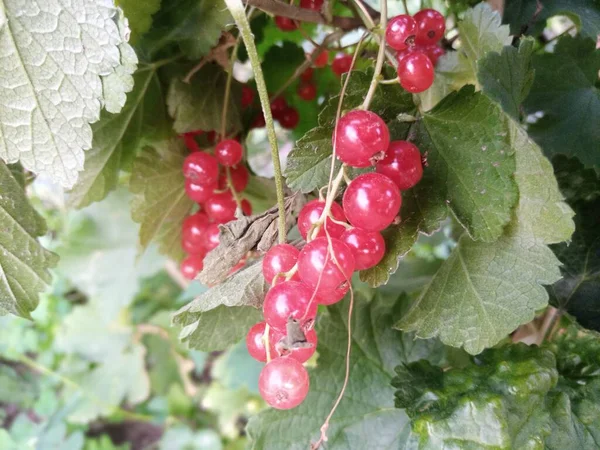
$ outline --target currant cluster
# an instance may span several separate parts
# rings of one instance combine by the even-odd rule
[[[342,205],[334,201],[313,200],[305,205],[298,216],[298,230],[307,243],[301,250],[289,244],[280,244],[271,248],[264,257],[262,269],[264,277],[272,286],[265,298],[263,306],[264,321],[250,328],[246,341],[250,355],[266,364],[259,377],[259,390],[266,402],[277,409],[291,409],[303,401],[309,389],[309,377],[303,365],[316,351],[317,337],[314,328],[318,305],[331,305],[341,300],[350,288],[350,280],[354,271],[367,269],[379,263],[385,254],[385,244],[381,231],[397,220],[402,200],[400,191],[411,188],[421,179],[423,171],[420,153],[416,146],[406,141],[390,141],[389,128],[378,115],[366,110],[352,110],[340,119],[333,139],[338,158],[347,165],[360,168],[375,165],[375,172],[360,175],[350,182],[343,196]]]
[[[301,81],[298,87],[297,92],[298,96],[304,100],[311,101],[315,99],[317,94],[317,89],[313,81],[314,68],[322,68],[327,66],[329,62],[329,52],[323,49],[315,59],[313,66],[315,67],[309,67],[301,74],[300,79]],[[335,57],[331,65],[332,72],[339,77],[343,74],[349,72],[352,62],[352,56],[344,53],[338,53]]]
[[[212,154],[202,151],[197,144],[196,137],[204,132],[199,130],[181,135],[191,153],[184,159],[183,172],[185,179],[185,192],[189,198],[200,205],[200,210],[186,218],[182,225],[182,247],[188,256],[181,262],[180,270],[187,279],[194,279],[202,269],[204,256],[219,244],[219,224],[234,220],[238,205],[236,199],[237,194],[243,192],[249,181],[249,173],[242,162],[243,152],[242,146],[236,139],[225,139],[217,143]],[[244,198],[241,202],[242,212],[246,215],[252,215],[251,204]],[[214,143],[215,139],[214,131],[207,134],[208,143]]]
[[[276,16],[275,19],[276,24],[279,29],[285,32],[293,31],[298,28],[298,22],[288,17]],[[320,11],[320,10],[324,3],[324,0],[300,0],[300,7],[316,11]]]
[[[440,56],[446,52],[437,43],[443,38],[445,30],[445,20],[442,14],[432,9],[425,9],[420,11],[412,17],[405,14],[396,16],[390,20],[387,26],[385,35],[387,44],[397,52],[399,83],[408,91],[412,93],[423,92],[431,86],[434,80],[434,66]]]

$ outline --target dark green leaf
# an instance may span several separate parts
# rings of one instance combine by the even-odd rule
[[[130,41],[135,44],[141,36],[145,34],[150,28],[152,24],[152,16],[161,8],[161,0],[117,0],[116,2],[124,11],[125,15],[128,20],[131,31]]]
[[[600,90],[596,87],[600,65],[600,50],[596,49],[594,40],[567,36],[560,39],[553,54],[534,55],[533,62],[535,73],[535,79],[529,95],[524,104],[527,113],[542,116],[528,126],[528,132],[547,154],[553,155],[559,153],[577,156],[584,164],[600,166],[600,129],[597,125],[600,121]]]
[[[273,45],[266,53],[264,57],[263,68],[263,73],[268,90],[273,93],[279,90],[282,86],[292,75],[300,64],[305,61],[305,53],[301,46],[285,40],[281,45]]]

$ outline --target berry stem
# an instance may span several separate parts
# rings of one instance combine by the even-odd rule
[[[235,189],[232,178],[231,173],[231,168],[229,167],[225,167],[225,171],[227,180],[227,184],[230,191],[237,205],[237,208],[241,210],[242,206],[241,205],[241,198],[239,194]]]
[[[378,86],[385,57],[385,52],[386,48],[385,39],[381,36],[379,36],[379,48],[373,76],[369,89],[362,105],[362,109],[367,110]],[[387,0],[380,0],[380,7],[381,11],[380,28],[385,31],[387,24]]]
[[[265,120],[268,139],[271,149],[273,163],[279,216],[278,219],[278,239],[279,243],[285,243],[286,239],[286,224],[283,180],[278,147],[277,139],[274,127],[274,122],[270,106],[269,97],[253,35],[241,0],[224,0],[227,6],[235,20],[245,44],[250,62],[253,70]]]
[[[229,69],[227,73],[227,77],[224,96],[224,102],[222,110],[221,121],[221,125],[220,134],[221,140],[225,138],[227,130],[226,127],[226,122],[231,91],[231,88],[233,76],[233,67],[234,63],[237,58],[237,54],[240,41],[240,37],[238,36],[235,43],[233,47],[232,53],[230,57]]]
[[[360,15],[366,28],[368,29],[378,42],[381,47],[382,44],[385,48],[385,26],[379,28],[377,33],[376,24],[373,18],[361,0],[351,0],[353,4],[356,8]],[[393,67],[397,67],[397,62],[395,57],[389,50],[385,49],[385,54],[388,61]],[[383,20],[387,23],[387,15]],[[386,14],[387,12],[387,4],[386,6]]]
[[[377,82],[379,82],[379,84],[390,85],[395,84],[399,84],[400,81],[398,77],[397,77],[393,79],[381,79]]]

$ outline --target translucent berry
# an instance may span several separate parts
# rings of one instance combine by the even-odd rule
[[[272,247],[264,256],[262,264],[262,269],[263,275],[268,284],[272,284],[274,279],[277,274],[290,271],[295,265],[298,259],[299,251],[297,248],[289,244],[280,244]],[[296,272],[291,280],[299,281],[299,278]],[[278,282],[285,281],[285,277],[278,277]]]
[[[349,281],[355,268],[354,257],[351,250],[340,240],[333,238],[331,240],[331,252],[329,249],[327,238],[321,237],[314,240],[306,244],[300,252],[298,259],[298,272],[302,281],[307,285],[321,293],[323,291],[332,291],[338,288],[342,284]]]
[[[310,229],[320,218],[325,206],[325,202],[318,200],[312,200],[303,207],[298,217],[298,229],[302,237],[307,241],[307,234]],[[324,226],[321,227],[315,237],[326,237],[325,226],[330,236],[337,239],[345,230],[344,226],[336,224],[328,218],[326,218]],[[337,221],[346,223],[346,219],[342,207],[334,201],[331,206],[330,213]]]
[[[373,267],[379,263],[383,257],[385,252],[385,242],[380,232],[376,231],[369,231],[358,228],[352,228],[345,231],[340,240],[346,244],[350,249],[354,256],[356,264],[356,270],[364,270]]]
[[[446,52],[443,48],[438,45],[433,44],[435,45],[431,45],[423,47],[422,46],[422,51],[428,56],[434,66],[435,66],[439,58],[439,57],[443,56]]]
[[[289,348],[285,333],[274,331],[271,337],[270,334],[270,345],[274,351],[272,351],[271,357],[288,356],[297,360],[298,362],[303,363],[310,359],[315,352],[317,347],[317,335],[314,328],[305,332],[306,342],[299,346]]]
[[[443,15],[437,11],[432,9],[423,9],[413,16],[417,24],[417,29],[415,41],[417,45],[425,45],[434,44],[443,38],[445,31],[445,20]]]
[[[311,81],[313,76],[314,70],[312,67],[308,67],[300,76],[300,78],[301,80],[306,82]]]
[[[229,169],[232,182],[234,188],[236,192],[243,192],[247,186],[249,181],[249,173],[247,169],[242,163],[237,166]],[[219,177],[218,184],[218,188],[221,190],[228,188],[227,177],[225,172],[223,171]]]
[[[241,202],[241,207],[242,211],[245,216],[251,216],[252,214],[252,206],[251,204],[247,199],[243,199]]]
[[[181,244],[182,248],[185,253],[203,258],[207,252],[206,243],[206,237],[201,241],[196,240],[187,238],[185,235],[182,235]]]
[[[305,82],[299,85],[297,91],[298,96],[302,99],[306,101],[311,101],[315,99],[317,94],[317,90],[315,85],[311,83]]]
[[[388,23],[386,30],[386,41],[389,46],[394,49],[400,51],[407,49],[414,40],[417,29],[417,23],[411,16],[403,14],[391,19]]]
[[[190,152],[194,152],[201,151],[201,150],[195,138],[195,134],[191,133],[185,133],[181,135],[181,136],[187,148]]]
[[[185,190],[186,194],[189,198],[195,202],[202,204],[212,196],[214,191],[217,187],[217,183],[211,184],[197,184],[186,178],[185,183]]]
[[[284,97],[279,97],[275,98],[270,104],[272,115],[275,119],[279,120],[280,118],[288,108],[288,105]]]
[[[242,86],[241,95],[241,104],[242,108],[246,108],[253,104],[254,98],[254,92],[249,86],[245,85]]]
[[[325,67],[328,63],[329,55],[328,51],[324,50],[323,50],[316,58],[313,62],[313,66],[317,68],[320,68]]]
[[[294,129],[298,125],[300,117],[298,112],[295,108],[289,107],[284,111],[279,119],[280,124],[283,128],[288,129]]]
[[[286,324],[291,317],[299,322],[302,327],[313,322],[316,316],[317,308],[317,301],[316,294],[313,299],[313,290],[303,283],[292,281],[287,281],[276,285],[268,291],[263,304],[263,312],[265,320],[272,327],[283,332],[286,330]]]
[[[182,239],[195,242],[202,244],[205,238],[205,233],[206,229],[210,223],[208,216],[203,212],[198,212],[194,214],[189,216],[183,221],[182,228]]]
[[[363,110],[352,110],[340,118],[336,131],[333,137],[337,157],[343,162],[354,167],[367,167],[372,165],[382,158],[390,142],[390,137],[388,128],[384,121],[376,114],[372,112]]]
[[[186,178],[197,184],[202,184],[209,185],[213,184],[217,181],[219,172],[217,160],[212,156],[204,152],[193,152],[185,158],[183,166],[183,173]]]
[[[344,211],[350,223],[356,227],[371,231],[381,231],[391,224],[399,212],[401,204],[401,197],[399,189],[389,177],[378,173],[368,173],[359,176],[352,181],[346,190],[343,197],[343,205]]]
[[[265,332],[266,324],[265,322],[259,322],[250,328],[246,337],[246,344],[249,354],[258,361],[262,362],[266,362],[267,358],[265,344],[263,337]],[[275,341],[281,339],[281,334],[275,332],[274,328],[270,328],[269,337],[269,345],[271,348],[271,358],[276,358],[278,355],[275,350]]]
[[[206,228],[205,235],[205,239],[204,246],[207,252],[215,248],[219,245],[219,236],[220,230],[219,232],[218,224],[212,223]]]
[[[237,141],[233,139],[227,139],[229,140],[224,140],[217,144],[215,148],[215,155],[217,160],[221,165],[230,167],[236,165],[241,162],[243,154],[243,149],[241,144]]]
[[[280,357],[274,359],[267,363],[260,373],[259,380],[259,391],[262,397],[268,404],[274,408],[282,410],[294,408],[303,402],[309,390],[309,377],[307,372],[300,362],[290,357]]]
[[[265,127],[266,123],[263,113],[261,111],[254,119],[251,125],[251,128],[263,128]]]
[[[203,257],[195,255],[189,255],[182,261],[180,266],[180,270],[183,276],[188,279],[191,280],[195,279],[198,274],[203,268]]]
[[[410,53],[399,61],[398,70],[398,74],[401,86],[408,91],[412,93],[419,93],[428,89],[433,83],[435,74],[433,64],[429,58],[423,53],[419,51],[415,51]]]
[[[217,223],[225,223],[235,219],[235,212],[237,208],[237,204],[230,191],[213,194],[204,204],[204,210],[208,216]]]
[[[298,26],[295,21],[290,18],[281,16],[275,16],[275,21],[276,25],[280,30],[285,31],[291,31],[295,30],[299,27]]]
[[[338,76],[340,76],[345,73],[349,72],[352,65],[352,55],[342,53],[335,56],[331,66],[332,71]]]
[[[413,144],[407,141],[392,141],[386,153],[386,157],[376,165],[376,172],[386,175],[397,185],[400,190],[407,190],[414,186],[421,180],[423,173],[421,155],[417,147]]]
[[[343,283],[334,290],[332,291],[319,291],[318,302],[319,304],[328,306],[336,303],[343,299],[349,290],[350,286],[350,282],[345,282],[347,283]]]

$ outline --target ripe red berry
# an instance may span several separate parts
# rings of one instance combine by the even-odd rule
[[[239,193],[244,191],[247,186],[249,182],[249,173],[245,165],[241,164],[239,166],[233,167],[229,169],[232,182],[234,190]],[[222,172],[219,177],[218,184],[218,188],[221,190],[228,188],[226,173]]]
[[[302,83],[298,86],[297,93],[300,98],[306,101],[311,101],[315,99],[317,94],[317,90],[315,84],[304,82],[306,83]]]
[[[203,212],[198,212],[194,214],[189,216],[183,221],[182,228],[182,238],[185,240],[195,242],[201,244],[203,243],[205,237],[205,233],[206,229],[210,223],[208,216]]]
[[[319,293],[318,302],[320,305],[324,305],[328,306],[336,303],[343,299],[349,290],[351,282],[346,282],[348,283],[343,283],[334,290],[332,291],[320,291]]]
[[[427,45],[429,46],[422,47],[422,51],[428,56],[434,66],[435,66],[439,58],[439,57],[443,56],[446,52],[443,48],[437,45]]]
[[[185,181],[185,190],[186,194],[189,198],[195,202],[199,203],[203,203],[209,198],[213,195],[213,193],[217,186],[216,184],[206,185],[193,183],[191,180],[187,179]]]
[[[208,141],[208,142],[213,144],[215,143],[217,134],[216,133],[213,129],[212,131],[207,132],[206,137]]]
[[[303,81],[307,82],[312,80],[314,69],[310,67],[309,67],[300,75],[300,79]]]
[[[203,257],[195,255],[190,255],[185,258],[181,263],[180,270],[183,276],[188,279],[191,280],[195,279],[198,274],[203,268]]]
[[[213,184],[217,181],[219,172],[217,160],[212,156],[204,152],[194,152],[187,156],[184,161],[183,168],[183,172],[184,176],[196,184],[200,184],[209,185]]]
[[[417,29],[415,41],[417,45],[423,45],[434,44],[443,38],[445,30],[445,20],[443,15],[437,11],[432,9],[423,9],[413,16],[417,24]]]
[[[408,91],[412,93],[418,93],[427,90],[433,83],[435,74],[433,65],[430,59],[423,53],[419,51],[415,51],[410,53],[399,61],[398,70],[398,74],[401,86]]]
[[[417,147],[412,143],[405,141],[392,141],[386,153],[386,157],[376,165],[376,172],[386,175],[397,185],[400,190],[407,190],[414,186],[421,180],[423,173],[421,155]]]
[[[249,86],[245,85],[242,86],[241,95],[241,104],[242,108],[246,108],[248,107],[253,103],[254,99],[254,92]]]
[[[350,223],[356,227],[371,231],[381,231],[391,224],[399,212],[401,204],[401,197],[399,189],[389,177],[378,173],[368,173],[359,176],[352,181],[345,191],[343,198],[343,205],[344,211]]]
[[[283,113],[279,119],[279,122],[282,127],[286,129],[294,129],[298,125],[300,117],[298,111],[294,108],[288,107]]]
[[[286,281],[272,287],[268,292],[263,303],[263,314],[266,322],[272,327],[282,332],[285,332],[287,323],[290,318],[297,320],[303,328],[313,322],[316,316],[317,308],[317,297],[309,287],[303,283],[292,281]]]
[[[241,202],[241,207],[242,211],[245,216],[251,216],[252,214],[252,206],[251,204],[247,199],[243,199]]]
[[[264,128],[266,124],[266,122],[263,113],[261,112],[255,117],[251,125],[251,128]]]
[[[263,275],[268,284],[272,284],[274,279],[277,274],[287,272],[293,268],[296,264],[298,259],[299,251],[297,248],[289,244],[280,244],[272,247],[264,256],[262,264],[262,269]],[[295,281],[300,281],[298,274],[296,273],[291,279]],[[285,277],[278,277],[277,281],[281,282],[285,281]]]
[[[349,72],[352,65],[352,56],[347,54],[338,54],[334,59],[331,66],[332,71],[338,76],[340,76],[345,73]]]
[[[217,193],[210,197],[204,204],[204,209],[209,217],[217,223],[225,223],[235,219],[235,212],[237,208],[237,204],[230,191],[226,191],[221,193]]]
[[[302,237],[306,240],[308,232],[313,225],[315,223],[319,220],[325,206],[325,202],[316,199],[307,203],[302,209],[298,217],[298,229]],[[335,223],[328,218],[326,218],[324,226],[321,227],[315,237],[326,237],[325,227],[331,238],[339,238],[345,230],[344,226]],[[332,216],[338,221],[346,223],[346,218],[343,209],[337,202],[332,203],[330,211]]]
[[[307,372],[300,362],[290,357],[280,357],[274,359],[267,363],[260,373],[259,380],[259,391],[262,397],[268,404],[274,408],[282,410],[294,408],[303,402],[309,390],[309,377]]]
[[[221,165],[230,167],[238,164],[242,159],[243,153],[243,149],[240,143],[233,139],[229,139],[220,142],[216,145],[215,150],[215,155],[218,161]]]
[[[376,231],[369,231],[358,228],[352,228],[345,231],[340,240],[346,244],[353,253],[356,264],[356,270],[364,270],[372,267],[378,264],[384,256],[385,250],[385,242],[380,232]]]
[[[298,26],[295,21],[290,18],[286,17],[279,16],[275,16],[275,22],[277,27],[281,30],[286,32],[295,30],[299,27]]]
[[[217,223],[212,223],[206,228],[205,235],[205,239],[204,246],[207,252],[215,248],[219,245],[219,234],[220,232]]]
[[[400,51],[407,49],[414,40],[417,29],[417,23],[411,16],[403,14],[391,19],[388,23],[386,30],[386,41],[389,46],[394,49]]]
[[[263,337],[265,332],[266,324],[264,321],[256,324],[250,328],[246,337],[246,344],[249,354],[258,361],[262,362],[266,362],[267,358],[265,344]],[[270,328],[269,337],[269,345],[271,349],[271,358],[276,358],[278,355],[275,349],[275,341],[281,339],[281,334],[276,332],[273,328]]]
[[[201,150],[195,139],[195,135],[192,131],[191,133],[185,133],[181,135],[181,137],[184,141],[184,143],[189,151],[192,152],[201,151]]]
[[[284,113],[287,108],[288,110],[288,105],[285,99],[286,98],[280,97],[275,98],[270,104],[272,115],[277,121],[281,118]]]
[[[316,58],[313,62],[313,66],[317,68],[320,68],[325,67],[328,63],[329,55],[328,51],[324,50],[323,50]]]
[[[185,253],[203,258],[207,252],[206,245],[206,238],[201,241],[193,240],[188,239],[185,235],[182,234],[181,243],[182,248]]]
[[[384,121],[376,114],[370,111],[358,110],[352,110],[340,118],[336,131],[333,137],[333,144],[335,147],[337,157],[343,162],[354,167],[367,167],[375,163],[382,158],[390,142],[390,137],[388,128]]]
[[[320,10],[324,2],[324,0],[300,0],[300,7],[303,8],[318,11]]]
[[[349,281],[355,268],[354,256],[351,251],[344,243],[337,239],[331,238],[331,252],[329,248],[328,238],[320,237],[306,244],[300,252],[298,259],[298,272],[303,282],[320,293],[323,291],[332,291],[338,288],[342,284]]]
[[[286,339],[286,334],[274,330],[273,335],[270,335],[270,340],[269,344],[275,350],[271,352],[271,357],[286,356],[290,357],[301,363],[306,362],[315,353],[317,345],[317,335],[315,329],[311,329],[305,332],[306,342],[306,346],[295,348],[286,348],[285,337]]]

